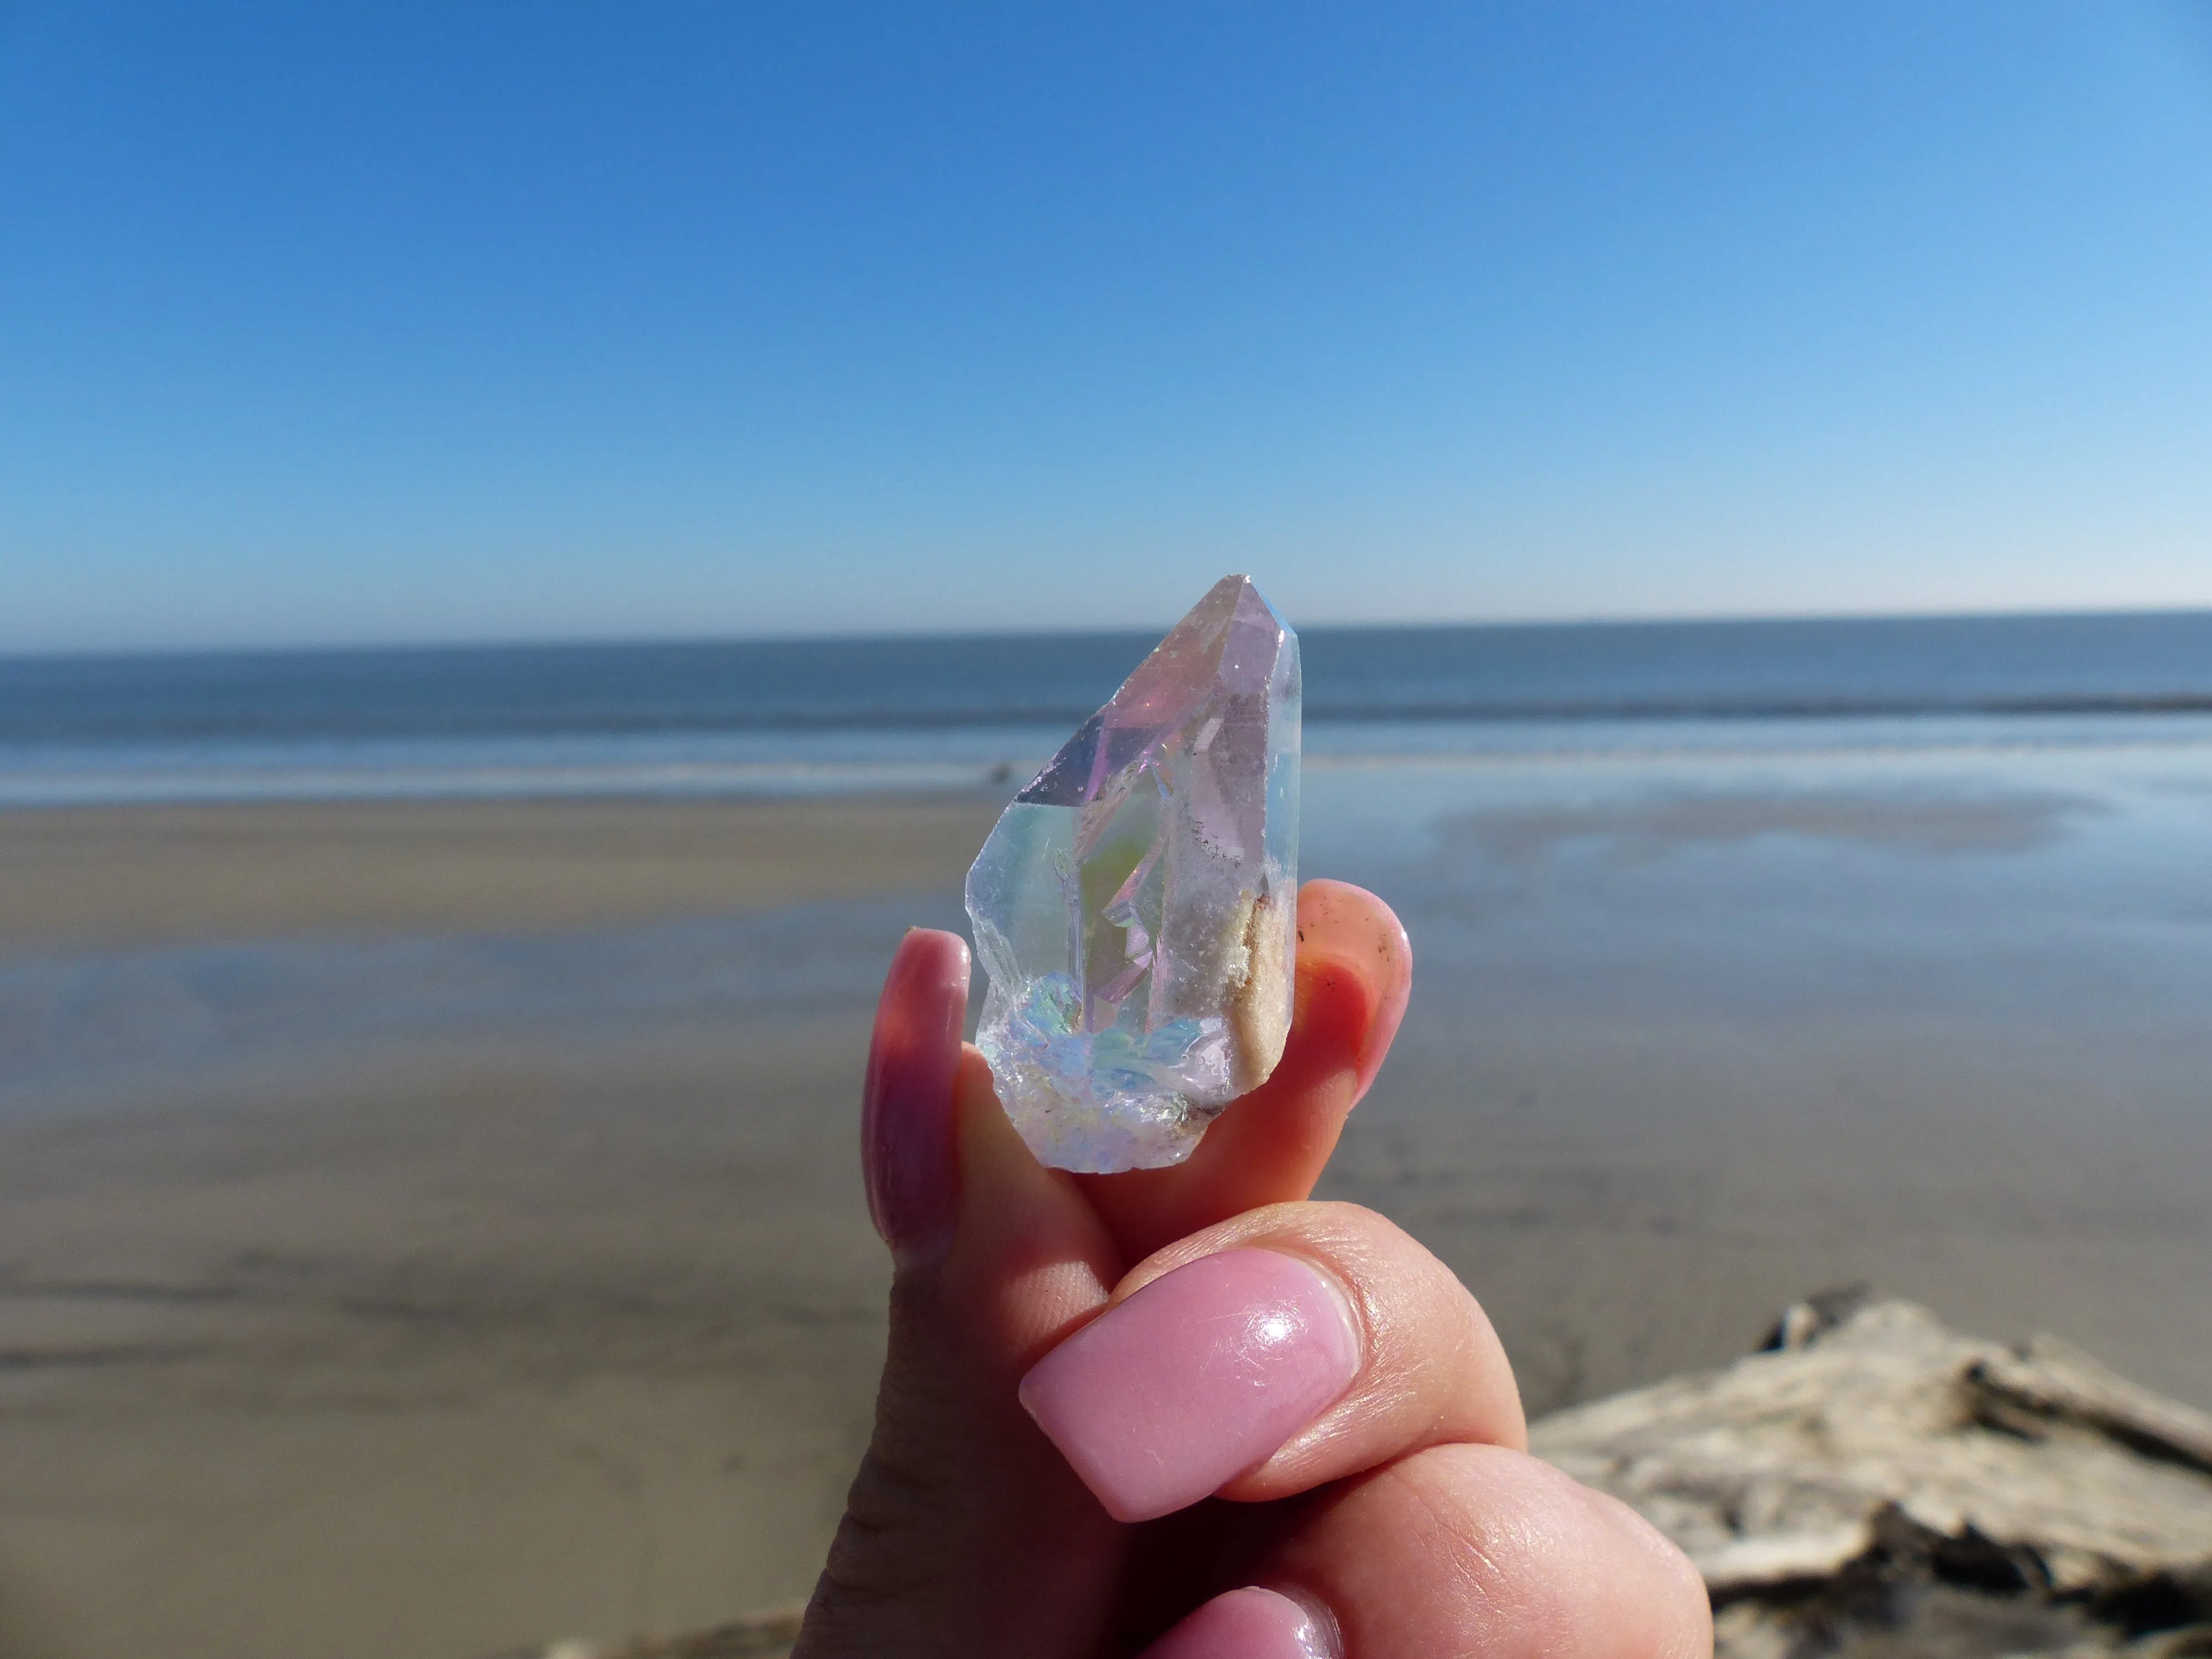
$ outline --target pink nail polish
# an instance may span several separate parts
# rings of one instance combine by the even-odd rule
[[[868,1202],[876,1229],[902,1263],[924,1257],[950,1238],[957,1189],[952,1108],[969,974],[969,948],[958,936],[938,930],[914,929],[908,933],[893,957],[878,1006],[863,1093],[863,1158]]]
[[[1018,1391],[1023,1404],[1111,1515],[1125,1522],[1148,1520],[1185,1507],[1261,1462],[1343,1393],[1358,1371],[1361,1348],[1346,1310],[1316,1269],[1288,1255],[1248,1248],[1203,1258],[1154,1280],[1062,1342],[1024,1376]]]
[[[1312,1615],[1290,1598],[1264,1589],[1249,1588],[1229,1592],[1201,1606],[1145,1651],[1140,1659],[1331,1659],[1335,1645]]]

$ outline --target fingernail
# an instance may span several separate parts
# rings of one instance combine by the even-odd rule
[[[892,959],[878,1006],[863,1092],[863,1154],[869,1207],[878,1231],[902,1265],[920,1261],[950,1240],[955,1206],[957,1171],[952,1106],[969,974],[969,950],[959,936],[934,929],[912,929],[906,934]]]
[[[1278,1593],[1260,1588],[1245,1588],[1214,1598],[1182,1620],[1141,1655],[1141,1659],[1331,1659],[1336,1646],[1321,1624],[1298,1603]]]
[[[1260,1464],[1343,1393],[1359,1370],[1360,1345],[1346,1309],[1316,1269],[1290,1256],[1264,1249],[1228,1250],[1176,1269],[1150,1283],[1068,1338],[1030,1371],[1018,1389],[1022,1403],[1110,1514],[1124,1522],[1148,1520],[1184,1507]]]
[[[1354,1103],[1368,1091],[1386,1057],[1408,1003],[1412,980],[1412,952],[1404,927],[1386,902],[1370,891],[1346,883],[1319,878],[1305,884],[1299,896],[1297,922],[1300,949],[1330,957],[1356,968],[1374,988],[1378,1000],[1358,1064]]]

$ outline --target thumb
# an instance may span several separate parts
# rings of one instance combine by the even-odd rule
[[[872,1213],[895,1259],[889,1339],[874,1433],[793,1659],[1091,1659],[1121,1567],[1123,1536],[1018,1404],[1017,1385],[1027,1369],[1104,1303],[1123,1266],[1091,1206],[1067,1176],[1038,1165],[1001,1111],[980,1054],[960,1042],[969,967],[966,945],[953,933],[915,929],[895,954],[879,1005],[864,1092],[863,1149]]]

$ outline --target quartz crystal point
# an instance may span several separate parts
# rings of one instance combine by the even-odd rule
[[[1182,1162],[1222,1107],[1270,1075],[1284,1048],[1292,1005],[1302,686],[1297,638],[1245,576],[1228,576],[1212,588],[1005,811],[969,872],[965,892],[978,955],[990,980],[977,1036],[1009,1115],[1032,1151],[1049,1166],[1100,1173]]]

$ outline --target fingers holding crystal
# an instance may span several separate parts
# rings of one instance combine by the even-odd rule
[[[1152,1519],[1212,1494],[1252,1502],[1290,1497],[1431,1445],[1468,1441],[1521,1446],[1525,1426],[1510,1365],[1480,1307],[1442,1264],[1385,1218],[1352,1205],[1284,1204],[1236,1218],[1160,1251],[1121,1281],[1105,1310],[1046,1356],[1022,1382],[1021,1401],[1110,1514],[1125,1521]]]
[[[1346,1118],[1374,1079],[1395,1038],[1410,995],[1412,958],[1403,925],[1381,897],[1349,884],[1320,879],[1305,884],[1297,904],[1296,1000],[1291,1038],[1272,1077],[1224,1111],[1186,1166],[1182,1232],[1249,1209],[1307,1197],[1333,1153]]]
[[[1380,897],[1347,883],[1309,882],[1298,896],[1295,1014],[1282,1059],[1267,1081],[1226,1109],[1184,1164],[1171,1169],[1080,1179],[1129,1259],[1138,1259],[1176,1238],[1244,1211],[1307,1197],[1334,1149],[1344,1122],[1387,1055],[1410,994],[1412,960],[1403,927]]]

